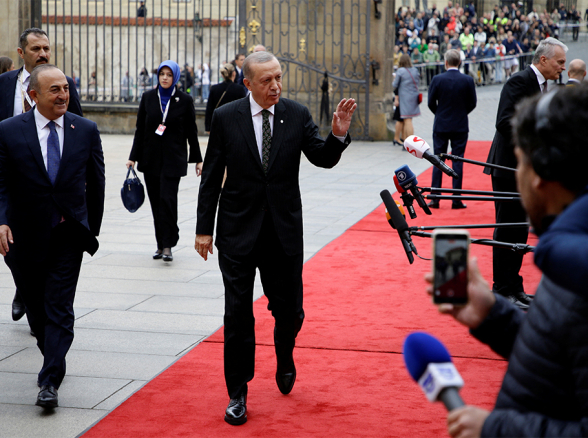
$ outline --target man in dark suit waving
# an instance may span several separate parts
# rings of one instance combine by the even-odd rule
[[[517,165],[512,137],[511,120],[515,111],[515,107],[522,99],[547,90],[548,80],[556,80],[565,69],[567,46],[556,39],[549,37],[540,42],[535,52],[531,65],[524,70],[513,75],[505,84],[501,92],[496,121],[496,131],[487,161],[488,163],[513,168]],[[494,247],[493,252],[493,291],[504,296],[524,310],[528,308],[532,300],[524,293],[523,278],[519,274],[522,263],[523,254],[507,249]],[[496,223],[508,223],[525,222],[528,217],[520,202],[495,202]],[[515,173],[507,170],[485,168],[484,173],[491,175],[493,190],[503,192],[517,192]],[[519,227],[517,228],[495,228],[493,239],[500,241],[514,243],[527,243],[528,228]]]
[[[30,75],[36,66],[49,63],[51,58],[51,50],[49,40],[45,31],[38,28],[29,28],[22,33],[19,39],[19,46],[17,50],[24,63],[24,67],[0,75],[0,121],[29,111],[36,104],[27,92]],[[67,110],[72,113],[83,116],[79,99],[73,79],[67,77],[70,95],[70,99]],[[12,317],[16,322],[25,314],[25,307],[17,289],[12,306]]]
[[[37,383],[41,389],[38,395],[36,404],[47,409],[58,406],[57,391],[65,375],[65,357],[72,343],[74,319],[73,303],[84,250],[93,255],[99,247],[96,238],[99,232],[103,214],[105,181],[103,155],[99,133],[95,123],[66,111],[69,98],[68,80],[56,66],[46,64],[34,68],[30,80],[31,96],[37,105],[33,110],[0,122],[0,251],[10,268],[16,285],[25,303],[27,316],[44,359]]]
[[[451,49],[444,54],[446,73],[434,76],[429,89],[428,98],[428,106],[435,115],[433,129],[434,151],[435,155],[447,152],[449,142],[451,142],[452,154],[460,157],[464,156],[469,130],[468,114],[476,107],[477,101],[474,81],[470,76],[460,73],[458,68],[461,62],[459,51]],[[453,168],[459,176],[459,179],[453,179],[453,189],[462,189],[463,173],[463,163],[459,161],[453,161]],[[442,172],[434,166],[432,178],[432,187],[441,188],[442,178]],[[467,207],[462,201],[455,201],[451,204],[453,209],[459,209]],[[428,205],[432,208],[439,208],[439,201],[433,200]]]
[[[219,252],[219,263],[225,287],[225,345],[224,352],[225,378],[230,400],[224,420],[233,425],[245,424],[248,383],[254,376],[255,337],[252,304],[255,269],[259,268],[263,288],[275,321],[274,337],[277,360],[276,382],[280,391],[286,395],[292,390],[296,377],[293,353],[296,337],[304,320],[302,275],[303,255],[302,207],[299,183],[299,167],[302,152],[316,166],[330,168],[336,165],[350,141],[348,131],[356,105],[354,99],[342,99],[333,116],[332,131],[325,141],[320,136],[307,108],[293,101],[280,98],[282,86],[282,72],[279,61],[271,53],[262,51],[250,55],[244,62],[244,84],[252,93],[247,97],[225,105],[214,111],[199,193],[195,248],[205,260],[213,250],[213,234],[217,207],[216,245]],[[223,186],[225,167],[227,176]]]

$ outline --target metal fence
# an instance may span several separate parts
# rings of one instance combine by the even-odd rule
[[[145,11],[140,12],[140,2],[135,0],[43,0],[42,24],[49,36],[53,52],[52,61],[75,79],[82,101],[112,102],[137,102],[144,91],[154,86],[158,82],[152,73],[162,61],[169,59],[176,61],[183,70],[191,71],[195,84],[184,83],[196,100],[203,100],[200,91],[206,91],[207,75],[211,84],[219,82],[219,67],[223,64],[232,61],[238,51],[238,0],[150,0]]]
[[[460,69],[461,73],[469,74],[473,78],[476,85],[491,85],[506,82],[510,74],[522,70],[531,63],[534,54],[530,52],[513,56],[506,56],[498,59],[494,58],[484,59],[473,61],[468,59],[462,62]],[[420,78],[419,88],[423,90],[427,89],[433,77],[445,71],[444,62],[431,62],[429,63],[419,63],[413,65],[419,70]]]

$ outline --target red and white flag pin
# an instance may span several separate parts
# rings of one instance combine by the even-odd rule
[[[72,124],[70,125],[71,129],[75,129],[75,126]]]

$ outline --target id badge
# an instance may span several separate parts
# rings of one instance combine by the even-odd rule
[[[160,124],[156,130],[155,132],[156,134],[162,136],[166,128],[166,126],[162,124]]]

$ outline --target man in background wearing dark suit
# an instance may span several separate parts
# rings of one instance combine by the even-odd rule
[[[73,303],[84,251],[94,254],[98,248],[96,237],[99,232],[103,214],[105,182],[103,153],[99,133],[95,123],[68,112],[69,86],[65,76],[56,66],[45,64],[34,69],[30,78],[30,94],[36,105],[33,110],[0,122],[0,251],[11,271],[16,285],[24,302],[28,319],[44,359],[37,383],[40,388],[36,404],[44,408],[58,407],[57,391],[66,373],[65,357],[73,340],[74,313]]]
[[[568,68],[568,77],[569,79],[566,85],[579,85],[584,79],[586,75],[586,64],[583,60],[579,59],[575,59],[570,62]]]
[[[245,59],[245,55],[240,53],[239,53],[235,56],[235,60],[232,63],[237,73],[236,76],[235,83],[244,87],[243,80],[244,77],[243,74],[242,66]]]
[[[35,67],[50,62],[51,54],[50,44],[46,32],[38,28],[28,28],[21,34],[17,50],[24,63],[24,68],[8,72],[0,76],[0,121],[26,112],[36,105],[27,93],[30,75]],[[67,110],[72,113],[83,116],[78,94],[73,79],[67,77],[69,88],[70,98]],[[17,289],[12,305],[12,317],[14,321],[20,320],[25,313],[25,308]]]
[[[292,390],[296,377],[293,353],[296,337],[304,320],[302,274],[303,254],[302,205],[299,184],[299,169],[302,152],[316,166],[330,168],[336,165],[350,141],[348,131],[356,105],[354,99],[342,99],[333,115],[332,133],[323,141],[307,108],[293,101],[280,98],[282,86],[282,71],[279,62],[272,53],[263,51],[249,55],[244,62],[244,83],[251,92],[249,96],[218,108],[214,113],[199,193],[195,248],[204,259],[213,251],[213,234],[217,207],[216,245],[225,288],[224,369],[230,401],[225,413],[225,421],[235,426],[247,422],[246,409],[248,383],[254,376],[255,335],[252,302],[256,267],[260,272],[262,285],[275,321],[274,338],[277,361],[276,383],[281,393],[288,394]],[[225,167],[227,176],[223,186]]]
[[[446,72],[433,77],[428,94],[428,106],[435,115],[433,130],[434,150],[435,155],[447,152],[449,142],[451,142],[452,154],[460,157],[464,156],[469,131],[468,114],[476,107],[477,101],[474,81],[471,76],[460,73],[459,68],[461,61],[459,51],[451,49],[444,55]],[[453,179],[453,189],[462,189],[463,173],[463,163],[459,161],[453,161],[453,168],[459,176],[459,179]],[[442,183],[442,172],[434,166],[432,177],[432,187],[440,188]],[[467,207],[462,201],[453,201],[452,209],[462,209]],[[439,208],[439,200],[433,200],[428,205],[432,208]]]
[[[567,46],[551,36],[541,41],[536,50],[531,65],[524,70],[513,75],[505,84],[501,92],[496,121],[496,131],[488,157],[487,163],[513,168],[517,165],[512,138],[511,120],[514,114],[516,104],[524,98],[540,92],[547,93],[547,80],[556,80],[565,69]],[[523,254],[507,249],[493,247],[493,291],[504,296],[524,310],[528,308],[532,300],[524,293],[523,280],[519,273],[522,264]],[[496,224],[527,222],[527,216],[520,202],[495,202]],[[491,175],[493,190],[503,192],[517,192],[515,173],[505,170],[485,168],[484,173]],[[528,227],[518,227],[516,228],[496,228],[493,238],[498,241],[526,244],[528,236]]]

